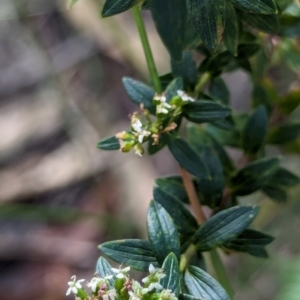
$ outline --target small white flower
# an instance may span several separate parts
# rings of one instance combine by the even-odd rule
[[[139,133],[142,132],[143,128],[142,130],[143,125],[141,121],[139,119],[135,118],[134,118],[131,124],[132,127],[134,131]]]
[[[138,135],[138,139],[139,143],[141,143],[142,145],[144,138],[145,137],[146,137],[150,135],[152,133],[150,132],[145,130],[141,130],[143,131]]]
[[[76,277],[74,274],[71,278],[73,281],[68,282],[69,287],[66,293],[66,295],[70,295],[71,292],[76,295],[78,294],[78,289],[81,289],[82,287],[80,282],[82,282],[86,279],[83,279],[76,281]]]
[[[172,291],[168,289],[164,289],[160,294],[159,296],[159,300],[178,300],[178,299]]]
[[[108,295],[110,299],[111,300],[115,300],[116,296],[116,291],[114,290],[110,290],[108,291]]]
[[[126,277],[126,273],[130,271],[130,267],[128,267],[130,266],[126,267],[122,269],[111,268],[112,271],[117,274],[116,277],[120,279],[122,279]]]
[[[195,99],[187,95],[184,91],[180,90],[179,91],[178,89],[177,94],[182,100],[182,101],[187,102],[194,102],[195,100]]]
[[[173,108],[172,107],[169,103],[162,102],[162,103],[156,106],[156,110],[157,114],[167,114],[169,113],[169,109]]]
[[[155,273],[160,269],[156,269],[153,265],[154,264],[150,264],[149,267],[149,273],[151,274]]]
[[[89,287],[91,287],[92,291],[94,292],[98,291],[97,290],[98,285],[100,288],[104,283],[104,285],[108,285],[108,280],[114,277],[112,276],[114,275],[108,275],[103,278],[99,277],[93,277],[89,283],[86,285]]]
[[[162,285],[157,282],[153,283],[151,283],[148,288],[149,291],[151,291],[155,289],[159,290],[163,288]]]

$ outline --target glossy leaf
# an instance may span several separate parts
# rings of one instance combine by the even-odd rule
[[[169,149],[174,157],[180,165],[182,167],[186,170],[191,174],[201,179],[207,177],[207,171],[205,165],[200,157],[189,144],[189,143],[184,140],[180,138],[177,138],[169,140],[168,145]]]
[[[203,299],[208,300],[230,300],[230,299],[223,287],[211,276],[207,273],[199,268],[198,267],[190,266],[184,274],[184,282],[185,288],[190,295]],[[190,299],[194,300],[194,298]]]
[[[223,246],[226,248],[234,251],[241,252],[245,252],[258,257],[266,258],[268,257],[267,253],[264,249],[265,246],[271,243],[274,239],[273,237],[262,232],[251,229],[247,229],[234,239],[228,243]]]
[[[192,122],[197,123],[213,122],[224,118],[230,115],[232,113],[231,112],[230,108],[216,102],[212,101],[203,100],[199,100],[194,102],[189,103],[183,107],[183,114],[185,118]]]
[[[258,207],[246,206],[237,206],[224,210],[216,214],[204,223],[197,231],[193,237],[193,241],[196,245],[199,250],[204,251],[208,251],[218,246],[220,246],[233,239],[246,229],[252,222],[256,216],[258,212]]]
[[[102,11],[102,17],[109,17],[123,12],[129,9],[136,4],[137,0],[106,0]]]
[[[119,150],[120,148],[119,140],[114,136],[110,136],[112,137],[106,138],[102,140],[98,143],[98,147],[99,149],[108,151],[113,150]]]
[[[260,14],[276,14],[277,12],[277,8],[275,2],[272,0],[250,0],[252,1],[246,0],[230,0],[232,4],[239,8],[239,9],[244,10],[248,12]]]
[[[178,232],[172,219],[163,206],[156,201],[151,201],[148,211],[147,220],[147,228],[149,240],[155,253],[159,263],[162,263],[169,253],[173,252],[179,260],[180,254],[180,248]]]
[[[215,77],[211,82],[209,90],[210,94],[211,95],[216,99],[220,100],[223,104],[228,105],[230,100],[230,93],[224,81],[221,77]]]
[[[231,188],[233,193],[240,196],[247,195],[252,193],[258,190],[264,186],[270,179],[275,173],[279,166],[279,158],[263,158],[249,164],[244,168],[239,171],[232,177],[231,182]]]
[[[182,53],[184,46],[184,40],[187,21],[187,13],[185,0],[148,0],[150,9],[158,32],[162,40],[169,52],[173,60],[178,61],[182,60]]]
[[[164,207],[165,209],[170,215],[174,221],[179,233],[185,235],[189,235],[193,234],[198,227],[197,222],[193,215],[191,213],[177,197],[160,188],[154,188],[153,194],[154,200]]]
[[[242,146],[246,153],[254,154],[258,152],[264,143],[267,132],[267,128],[268,120],[267,112],[264,106],[260,105],[254,112],[250,117],[247,122],[244,128],[242,135]]]
[[[176,257],[174,253],[170,253],[163,262],[162,269],[166,271],[163,273],[167,276],[161,279],[160,283],[164,289],[166,289],[170,290],[174,293],[176,297],[178,297],[180,290],[180,275],[178,259]]]
[[[225,1],[226,7],[226,18],[224,31],[223,40],[226,47],[231,54],[235,56],[237,55],[237,51],[239,39],[239,35],[238,20],[237,15],[235,9],[231,3],[229,1]]]
[[[155,183],[163,190],[167,192],[177,198],[180,199],[180,202],[187,203],[189,202],[187,193],[183,183],[182,177],[180,176],[175,176],[162,177],[155,179]],[[171,213],[172,218],[174,219],[174,218]],[[168,210],[167,211],[170,213]]]
[[[155,113],[155,107],[153,103],[153,99],[155,95],[155,91],[150,87],[141,82],[138,81],[131,78],[125,77],[122,79],[125,90],[127,94],[132,101],[134,103],[139,106],[142,104],[144,105],[144,108],[148,109],[151,113]]]
[[[97,275],[103,278],[108,275],[113,275],[113,277],[115,277],[115,273],[110,269],[112,268],[105,258],[101,257],[100,257],[97,262],[96,267],[96,271]],[[110,278],[112,279],[108,279],[110,289],[114,288],[114,278]]]
[[[155,268],[160,266],[157,261],[156,256],[149,242],[145,240],[131,239],[126,240],[120,240],[108,242],[99,245],[100,250],[111,259],[118,263],[128,265],[134,269],[142,271],[148,271],[149,265],[152,264]]]
[[[225,12],[225,0],[213,0],[215,1],[207,0],[187,0],[189,17],[192,24],[195,30],[199,35],[201,39],[205,45],[210,51],[215,52],[216,49],[220,41],[224,28],[223,28]]]

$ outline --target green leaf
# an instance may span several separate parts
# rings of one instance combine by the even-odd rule
[[[164,190],[160,188],[154,188],[153,194],[154,200],[163,206],[170,215],[174,221],[179,233],[185,235],[189,235],[193,234],[198,227],[197,221],[191,213],[178,198]]]
[[[185,0],[148,0],[153,19],[158,32],[162,40],[169,52],[173,60],[178,61],[182,60],[182,53],[184,46],[184,40],[187,21],[186,19],[187,15],[187,12]]]
[[[228,105],[229,105],[230,97],[230,93],[224,81],[221,77],[215,77],[211,82],[209,90],[210,94],[215,98],[221,101],[223,104]]]
[[[281,167],[279,167],[275,172],[268,182],[268,184],[271,184],[275,186],[286,187],[292,187],[299,184],[300,182],[300,180],[298,176],[286,169]]]
[[[163,206],[156,201],[151,201],[149,206],[147,218],[147,227],[149,240],[155,253],[159,263],[162,263],[169,253],[173,252],[179,260],[180,254],[180,249],[179,238],[177,230],[175,226],[174,222]]]
[[[166,93],[166,101],[169,102],[170,102],[173,97],[176,96],[177,96],[177,91],[179,90],[183,90],[184,88],[183,79],[180,77],[172,80],[170,84],[167,86]]]
[[[241,14],[242,18],[242,20],[252,27],[260,30],[267,33],[275,34],[279,32],[279,23],[277,15],[263,15],[259,14],[245,13],[245,12]]]
[[[186,294],[179,294],[179,295],[178,299],[181,300],[205,300],[202,298],[196,297]]]
[[[283,114],[288,115],[291,113],[299,106],[300,102],[300,89],[296,90],[294,90],[292,91],[284,97],[280,99],[278,104],[280,110]]]
[[[201,38],[199,35],[195,30],[190,21],[188,21],[186,28],[185,38],[184,47],[185,50],[193,50],[197,48],[201,43]]]
[[[230,299],[226,292],[220,284],[212,277],[207,273],[199,268],[198,267],[190,266],[184,274],[184,284],[186,289],[188,293],[195,297],[207,300],[230,300]],[[194,300],[194,298],[190,299]]]
[[[250,194],[260,189],[264,186],[277,170],[279,166],[279,158],[265,158],[254,161],[256,162],[250,163],[244,168],[238,171],[231,179],[231,188],[232,192],[236,195],[242,196]]]
[[[161,279],[160,283],[164,289],[166,289],[170,290],[174,293],[176,297],[178,297],[180,289],[180,275],[178,259],[176,257],[174,253],[170,253],[163,262],[162,269],[165,270],[165,277]]]
[[[246,206],[237,206],[224,210],[216,214],[204,223],[197,231],[193,237],[193,241],[196,245],[199,250],[204,251],[208,251],[218,246],[220,246],[233,239],[246,229],[249,226],[256,216],[259,210],[258,207]]]
[[[108,242],[99,245],[99,249],[111,259],[118,263],[128,265],[134,269],[141,271],[148,271],[149,264],[153,264],[154,267],[158,267],[160,266],[157,261],[156,256],[149,242],[145,240],[131,239],[125,240],[120,240]]]
[[[275,238],[271,236],[256,230],[251,229],[247,229],[234,239],[228,243],[224,245],[224,248],[239,252],[245,252],[258,257],[266,258],[268,257],[267,253],[264,249],[265,246],[271,243],[274,239]]]
[[[153,99],[155,95],[155,91],[151,88],[143,83],[127,77],[124,77],[122,80],[127,94],[132,101],[134,103],[139,106],[142,104],[144,105],[144,108],[148,109],[150,112],[155,114],[155,106],[153,103]]]
[[[242,133],[242,146],[246,153],[254,154],[258,152],[264,143],[267,132],[268,119],[267,112],[264,106],[260,105],[254,112],[250,117],[247,122]]]
[[[276,14],[277,12],[277,8],[275,2],[272,0],[250,0],[252,1],[246,0],[230,0],[233,5],[242,10],[244,10],[248,12],[260,14]]]
[[[231,54],[235,56],[237,55],[237,51],[239,39],[239,35],[238,20],[237,15],[235,9],[230,2],[226,1],[225,0],[226,8],[226,18],[224,32],[223,39],[225,46]]]
[[[149,10],[150,8],[148,1],[149,0],[145,0],[142,5],[142,10]]]
[[[291,142],[300,136],[300,122],[289,122],[291,123],[286,123],[278,126],[270,131],[269,134],[267,141],[268,143],[282,145]]]
[[[99,149],[108,151],[113,150],[119,150],[120,148],[119,140],[114,136],[110,136],[112,137],[106,138],[102,140],[98,143],[98,147]]]
[[[266,184],[266,185],[262,187],[262,192],[268,196],[270,198],[276,202],[281,203],[286,203],[287,201],[287,192],[281,187],[275,186],[270,184]]]
[[[231,112],[230,108],[218,103],[213,101],[209,101],[200,99],[200,100],[193,102],[188,103],[188,104],[183,107],[183,114],[185,118],[192,122],[197,123],[213,122],[224,118],[230,115],[232,113]]]
[[[300,16],[283,15],[279,17],[280,28],[279,35],[285,37],[295,38],[300,36]]]
[[[179,62],[171,60],[172,68],[172,72],[175,78],[176,77],[182,77],[185,85],[193,88],[195,86],[197,79],[197,71],[196,64],[190,51],[184,51],[183,54],[182,61]]]
[[[115,273],[111,270],[111,266],[110,265],[105,258],[101,257],[100,257],[97,262],[96,267],[96,271],[97,275],[98,275],[103,278],[108,275],[113,275],[113,278],[109,279],[108,280],[110,289],[114,288],[114,281]]]
[[[174,139],[170,139],[168,143],[168,145],[169,149],[174,157],[180,165],[182,167],[186,170],[191,174],[201,179],[206,177],[207,175],[207,171],[205,166],[201,158],[200,157],[189,144],[184,140],[180,138],[176,138]]]
[[[137,1],[135,0],[106,0],[102,11],[102,17],[109,17],[123,12],[129,9],[136,4]]]
[[[189,203],[188,196],[185,189],[182,178],[181,176],[176,175],[174,176],[162,177],[155,179],[155,182],[158,186],[160,188],[173,196],[178,198],[181,202],[185,203]],[[174,216],[173,217],[171,213],[172,218],[175,219]],[[166,210],[170,213],[168,209]]]
[[[219,43],[224,29],[223,25],[225,13],[225,0],[213,0],[215,1],[207,0],[187,0],[189,17],[191,22],[194,27],[195,31],[198,33],[206,47],[212,52],[215,52],[217,47]]]

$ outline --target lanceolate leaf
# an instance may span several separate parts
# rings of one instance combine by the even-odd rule
[[[162,40],[169,52],[173,60],[178,61],[182,60],[182,53],[184,46],[185,29],[186,27],[187,21],[186,19],[187,13],[185,0],[148,0],[151,12],[158,32]]]
[[[218,213],[211,218],[207,221],[198,229],[193,238],[193,240],[199,250],[203,251],[207,251],[213,248],[224,244],[229,241],[233,239],[247,228],[251,223],[256,216],[258,212],[258,207],[246,206],[237,206],[222,211]]]
[[[245,252],[251,254],[251,255],[265,258],[267,257],[267,253],[264,248],[267,245],[271,243],[274,239],[272,236],[263,233],[252,229],[247,229],[243,232],[233,240],[223,246],[226,248],[234,251],[241,252]]]
[[[155,107],[153,103],[153,99],[155,95],[155,91],[151,88],[143,83],[127,77],[123,77],[123,84],[125,88],[126,92],[129,97],[135,104],[139,106],[142,104],[144,105],[144,108],[148,109],[151,113],[155,113]]]
[[[273,129],[272,130],[269,134],[268,139],[268,143],[275,144],[279,144],[279,145],[287,143],[292,141],[297,138],[300,134],[300,122],[293,122],[289,123],[286,123],[279,126]]]
[[[205,166],[201,158],[200,157],[186,141],[180,138],[177,138],[169,140],[168,145],[169,148],[172,154],[179,164],[190,173],[201,179],[202,178],[206,178],[207,176],[207,171]]]
[[[272,0],[230,0],[232,4],[241,9],[252,13],[265,14],[276,14],[277,12],[277,8],[275,2]]]
[[[228,105],[230,100],[230,94],[228,89],[224,81],[221,77],[215,77],[211,82],[209,90],[211,96],[221,101],[223,104]]]
[[[201,38],[203,42],[208,49],[213,52],[215,51],[219,43],[222,34],[224,29],[223,26],[225,11],[225,0],[213,0],[215,1],[207,0],[187,0],[188,6],[189,17],[192,24],[194,28]]]
[[[277,15],[266,15],[247,13],[246,12],[242,14],[242,16],[243,20],[249,24],[250,26],[258,29],[264,32],[274,34],[278,33],[279,29],[279,23]]]
[[[182,90],[184,89],[183,80],[181,77],[177,77],[179,78],[176,78],[167,86],[166,93],[167,102],[171,102],[169,101],[175,96],[177,96],[177,92],[178,90]]]
[[[106,0],[102,11],[102,17],[107,17],[121,13],[131,8],[137,1],[138,0]]]
[[[111,266],[110,265],[105,258],[101,257],[100,257],[97,262],[96,267],[96,272],[99,276],[103,278],[108,275],[113,275],[113,277],[115,276],[115,273],[111,270]],[[111,289],[112,288],[114,287],[114,278],[113,278],[109,279],[108,280]]]
[[[134,269],[142,271],[148,271],[149,265],[152,264],[156,267],[159,267],[160,265],[157,261],[156,256],[149,242],[145,240],[131,239],[125,240],[120,240],[108,242],[99,245],[100,250],[105,254],[111,259],[121,264],[129,265]]]
[[[264,106],[260,105],[254,112],[250,117],[247,122],[244,128],[242,135],[242,146],[246,153],[251,153],[253,154],[259,151],[263,144],[267,133],[267,127],[268,119],[267,112]]]
[[[237,55],[237,50],[239,39],[238,19],[236,13],[234,6],[228,1],[225,1],[226,7],[226,17],[224,33],[223,38],[224,43],[226,47],[231,54],[235,56]]]
[[[273,175],[276,171],[279,166],[279,158],[263,158],[265,159],[260,159],[254,162],[249,164],[244,168],[239,171],[232,177],[231,182],[231,188],[234,193],[241,196],[250,194],[258,190],[264,186]]]
[[[292,187],[300,183],[300,181],[299,177],[295,175],[295,174],[284,168],[279,167],[273,175],[268,182],[268,184],[271,184],[275,186],[288,187]]]
[[[184,275],[184,279],[183,279],[185,287],[188,293],[195,297],[207,300],[231,300],[221,285],[212,277],[209,274],[197,267],[192,266],[187,269]]]
[[[189,235],[193,234],[198,227],[197,222],[194,217],[186,207],[177,198],[166,191],[159,188],[154,188],[153,196],[156,201],[164,207],[173,219],[178,229],[179,233],[185,235]]]
[[[108,150],[106,151],[114,150],[118,150],[120,149],[120,145],[118,140],[115,136],[111,136],[111,137],[101,140],[98,144],[98,148],[100,148],[102,150]]]
[[[172,219],[163,206],[156,201],[151,201],[148,211],[147,220],[147,227],[149,240],[155,253],[159,263],[162,263],[169,253],[173,252],[179,260],[180,254],[180,248],[178,232]]]
[[[174,296],[178,297],[180,289],[180,275],[178,259],[176,257],[173,253],[170,253],[166,258],[163,263],[162,267],[165,271],[165,277],[161,279],[160,284],[164,287],[162,288],[170,290],[176,295]]]
[[[189,103],[183,107],[183,113],[186,118],[190,121],[196,123],[200,123],[211,122],[219,120],[224,118],[230,115],[231,113],[231,109],[223,105],[213,101],[201,100],[199,100],[194,102]]]

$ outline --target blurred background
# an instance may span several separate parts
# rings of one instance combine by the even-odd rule
[[[128,127],[128,115],[135,109],[125,94],[121,80],[124,75],[147,81],[147,69],[139,39],[130,12],[106,19],[99,18],[102,1],[81,0],[69,11],[64,0],[0,0],[0,216],[0,300],[59,300],[66,299],[67,282],[74,273],[79,278],[90,279],[93,275],[96,261],[100,254],[97,245],[108,240],[126,238],[146,238],[146,213],[156,176],[178,173],[177,165],[166,150],[153,157],[144,156],[142,160],[133,154],[124,155],[119,152],[104,152],[97,150],[96,144],[100,139]],[[270,260],[253,258],[246,255],[233,255],[224,258],[239,300],[288,300],[285,295],[296,286],[299,292],[295,299],[300,299],[300,250],[299,187],[291,190],[289,204],[275,204],[258,192],[250,200],[263,206],[255,225],[276,237],[275,241],[269,248]],[[246,73],[238,72],[224,77],[230,87],[233,108],[237,111],[246,111],[250,108],[251,87]],[[150,16],[146,11],[145,17],[152,47],[160,74],[169,73],[169,58],[155,31]],[[283,165],[300,175],[300,159],[296,156],[288,155],[283,158]]]

